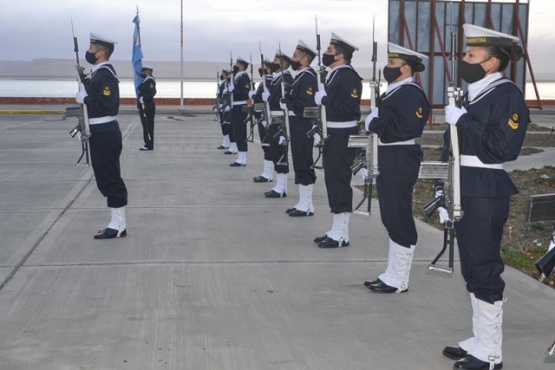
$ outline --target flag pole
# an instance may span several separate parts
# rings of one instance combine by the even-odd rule
[[[184,111],[184,107],[183,80],[183,0],[181,0],[181,48],[180,67],[181,75],[180,96],[180,109]]]

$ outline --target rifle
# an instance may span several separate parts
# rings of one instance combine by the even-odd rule
[[[251,99],[250,104],[249,104],[244,107],[247,111],[248,115],[246,119],[250,124],[249,123],[250,129],[249,134],[247,138],[247,142],[254,142],[254,126],[256,125],[256,121],[254,115],[254,104],[252,100]],[[254,81],[253,67],[252,58],[252,52],[250,55],[250,69],[251,87],[253,91],[255,86]]]
[[[321,137],[321,141],[318,147],[318,155],[311,167],[322,170],[323,166],[316,166],[322,156],[324,143],[328,136],[327,129],[326,111],[325,106],[321,105],[315,108],[305,108],[303,114],[304,117],[310,117],[315,119],[317,123],[312,129],[307,132],[307,137],[312,138],[317,133],[319,133]],[[317,15],[315,19],[316,45],[319,71],[318,91],[323,90],[326,79],[326,70],[322,63],[321,56],[321,48],[320,35],[318,31]]]
[[[65,117],[78,117],[79,124],[69,132],[70,136],[74,137],[80,133],[80,138],[82,150],[81,154],[76,164],[84,164],[80,162],[85,156],[85,161],[84,165],[88,166],[90,162],[89,149],[88,142],[91,135],[89,123],[88,110],[86,104],[82,103],[77,108],[71,107],[66,108]],[[74,31],[73,22],[71,21],[73,39],[74,43],[74,51],[76,55],[76,64],[78,88],[79,91],[85,91],[84,83],[85,79],[84,68],[80,64],[79,58],[78,41]]]
[[[278,161],[280,164],[285,158],[285,162],[287,160],[290,137],[289,111],[287,107],[284,110],[284,119],[285,133],[283,129],[283,125],[281,125],[280,131],[275,135],[279,138],[280,135],[285,137],[285,143],[282,143],[284,147],[282,157]],[[288,87],[285,78],[285,72],[283,64],[283,55],[281,49],[281,45],[279,44],[280,63],[281,67],[280,68],[282,72],[281,89],[281,98],[284,99],[288,93],[289,85]]]
[[[263,103],[264,105],[263,113],[268,123],[268,125],[271,121],[271,112],[269,102],[268,103],[267,101]],[[260,40],[259,43],[259,48],[262,68],[264,69],[264,58],[261,47]],[[263,91],[267,91],[268,90],[266,84],[266,77],[262,76]]]
[[[450,143],[449,158],[447,164],[443,163],[443,169],[438,162],[421,163],[419,178],[432,178],[426,177],[425,172],[433,172],[438,169],[443,172],[441,176],[437,176],[434,178],[443,180],[444,192],[435,199],[425,206],[426,214],[431,216],[435,210],[443,205],[449,212],[449,220],[444,221],[444,239],[442,248],[438,254],[432,261],[428,267],[429,270],[434,270],[443,272],[452,273],[453,269],[454,248],[455,234],[454,223],[463,218],[463,212],[461,206],[460,181],[460,157],[458,133],[457,129],[455,125],[450,125],[449,129],[450,139]],[[462,101],[462,89],[456,85],[455,80],[456,57],[457,47],[456,38],[457,34],[453,30],[452,14],[453,10],[453,5],[451,0],[451,49],[450,53],[451,65],[451,75],[449,76],[450,82],[447,88],[448,103],[453,105],[460,106]],[[440,266],[436,264],[448,247],[448,266]],[[438,197],[443,199],[435,201]]]
[[[219,82],[220,74],[217,68],[216,77],[216,85],[217,83],[216,97],[214,103],[214,105],[212,109],[216,112],[213,120],[215,121],[219,121],[220,117],[221,105],[221,101],[220,80]]]
[[[351,166],[351,170],[354,176],[364,165],[368,171],[364,178],[364,189],[363,198],[359,204],[354,208],[353,213],[362,214],[370,216],[371,212],[371,205],[373,185],[374,179],[379,175],[378,162],[378,135],[367,131],[366,135],[351,135],[349,138],[348,147],[365,147],[365,152],[359,154],[359,160]],[[371,59],[373,67],[373,75],[370,82],[371,100],[370,112],[375,111],[377,104],[380,94],[380,81],[376,79],[377,49],[378,45],[375,39],[375,17],[374,20],[372,34],[373,50]],[[366,212],[358,210],[367,198],[367,208]]]

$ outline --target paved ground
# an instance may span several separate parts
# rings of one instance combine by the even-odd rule
[[[121,114],[120,121],[124,135],[123,175],[129,189],[128,238],[97,242],[91,236],[106,224],[110,215],[94,181],[91,168],[73,165],[79,154],[79,144],[67,135],[76,122],[56,115],[0,114],[0,304],[0,368],[9,370],[122,369],[316,369],[320,370],[355,369],[450,369],[453,362],[441,355],[442,347],[470,336],[470,306],[457,263],[454,275],[429,272],[426,267],[439,250],[442,232],[418,222],[419,244],[413,267],[409,294],[380,296],[371,293],[361,285],[366,278],[373,278],[384,269],[387,256],[387,236],[381,224],[377,202],[372,203],[372,217],[352,216],[350,248],[319,250],[311,240],[329,228],[331,221],[321,172],[315,188],[316,216],[303,219],[288,218],[283,211],[296,203],[298,192],[290,178],[288,198],[267,200],[263,195],[271,186],[251,182],[262,169],[261,149],[250,144],[247,168],[229,168],[232,159],[214,148],[220,143],[219,126],[201,109],[186,109],[185,115],[168,108],[159,110],[155,131],[156,149],[152,152],[140,152],[142,131],[136,114]],[[554,290],[508,267],[503,277],[507,281],[504,348],[506,369],[552,369],[553,365],[544,352],[555,338],[554,312]]]

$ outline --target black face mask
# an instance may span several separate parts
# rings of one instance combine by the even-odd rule
[[[301,65],[300,61],[295,61],[291,60],[290,64],[292,69],[295,71],[297,71],[301,66]]]
[[[270,62],[270,68],[272,72],[276,72],[281,67],[280,64],[272,62],[271,64]]]
[[[473,83],[478,81],[484,78],[487,72],[482,68],[481,64],[483,62],[471,64],[461,59],[458,66],[458,72],[462,79],[468,83]]]
[[[323,54],[322,59],[322,64],[327,67],[328,66],[329,66],[335,62],[335,55],[331,54]]]
[[[234,67],[233,65],[233,73],[236,74],[239,72],[239,68],[236,64]]]
[[[385,66],[383,70],[383,74],[385,79],[388,83],[392,83],[400,77],[402,73],[401,71],[401,67],[389,67]]]
[[[91,64],[94,65],[96,63],[97,59],[95,55],[97,53],[92,53],[88,51],[86,51],[85,56],[86,61]]]

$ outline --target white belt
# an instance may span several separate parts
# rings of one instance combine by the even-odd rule
[[[284,116],[284,111],[280,110],[281,111],[271,111],[270,113],[271,117],[280,117]],[[290,110],[288,116],[295,116],[295,113],[291,111]]]
[[[89,123],[90,125],[99,124],[110,122],[116,120],[117,117],[115,116],[104,116],[106,117],[91,118],[89,119]]]
[[[477,156],[461,155],[461,163],[460,161],[461,166],[470,167],[474,167],[492,169],[503,169],[503,164],[486,164],[481,161]]]
[[[380,140],[378,141],[378,145],[381,146],[387,146],[406,145],[414,145],[416,144],[415,139],[409,139],[411,140],[403,141],[388,143],[384,143]]]
[[[353,121],[340,122],[328,121],[326,122],[327,128],[347,128],[356,127],[358,124],[358,122],[353,120]]]
[[[233,106],[239,105],[243,105],[247,104],[247,101],[245,100],[243,101],[235,101],[233,102]]]

